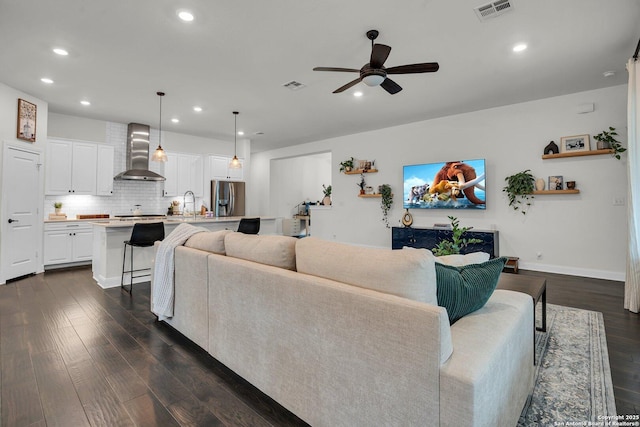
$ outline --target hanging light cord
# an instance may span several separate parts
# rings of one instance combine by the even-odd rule
[[[162,128],[161,130],[162,116],[162,97],[166,94],[163,92],[157,92],[157,94],[160,98],[160,111],[159,130],[159,149],[162,149],[161,144],[161,136]]]

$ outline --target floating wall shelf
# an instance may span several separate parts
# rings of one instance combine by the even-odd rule
[[[365,198],[380,198],[381,196],[381,194],[379,193],[375,194],[359,194],[358,197]]]
[[[366,170],[360,169],[356,169],[348,172],[343,172],[347,175],[359,174],[364,173],[376,173],[379,171],[376,169],[370,169]]]
[[[575,189],[568,189],[564,190],[547,190],[535,191],[531,194],[538,195],[543,195],[564,194],[579,194],[581,190]]]
[[[548,154],[542,155],[542,159],[549,159],[560,158],[571,157],[590,156],[595,155],[612,154],[614,150],[610,149],[605,149],[601,150],[584,151],[574,152],[567,152],[555,154]]]

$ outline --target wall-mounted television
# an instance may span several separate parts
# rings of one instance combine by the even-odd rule
[[[412,165],[403,166],[403,190],[404,196],[403,207],[407,209],[486,209],[485,172],[485,159],[474,159]]]

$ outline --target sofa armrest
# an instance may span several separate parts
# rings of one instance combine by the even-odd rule
[[[534,370],[533,357],[533,305],[531,297],[527,294],[497,289],[483,308],[457,321],[451,328],[454,351],[448,361],[442,365],[440,387],[441,409],[440,421],[442,426],[514,426],[533,387]]]

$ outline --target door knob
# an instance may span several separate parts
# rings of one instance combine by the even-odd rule
[[[8,223],[10,223],[10,224],[14,222],[19,222],[19,220],[8,219]]]

